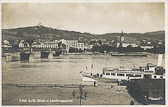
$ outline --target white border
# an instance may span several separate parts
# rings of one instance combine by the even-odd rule
[[[134,2],[165,2],[168,0],[3,0],[0,2],[5,3],[112,3],[116,2],[119,3]]]
[[[168,78],[167,69],[168,71],[168,42],[167,44],[168,40],[168,36],[167,38],[168,34],[168,18],[167,14],[168,15],[167,11],[168,7],[168,0],[1,0],[0,3],[1,12],[2,10],[1,6],[2,7],[1,3],[128,3],[132,2],[136,3],[138,2],[142,3],[142,2],[146,3],[151,2],[164,2],[165,4],[165,66],[166,78]],[[149,105],[147,106],[151,106],[153,107],[158,106],[163,107],[168,105],[168,84],[167,79],[165,79],[165,83],[166,91],[165,89],[166,100],[166,104],[164,105]],[[2,106],[2,77],[1,79],[2,75],[2,73],[1,71],[0,76],[1,80],[0,81],[1,86],[0,91],[0,106]],[[0,25],[2,25],[1,20],[2,22],[2,13],[0,12],[1,17],[0,18]],[[102,105],[105,106],[118,106],[116,105]],[[1,69],[2,70],[2,63],[0,63]],[[119,105],[122,106],[130,106],[128,105]],[[0,50],[0,55],[2,55],[1,52],[1,48]],[[103,106],[101,105],[93,105],[96,106]],[[2,32],[0,33],[1,37],[2,37]],[[1,39],[0,37],[0,41],[2,42]],[[137,106],[139,105],[135,105],[133,106]],[[143,106],[145,105],[141,105],[139,106]],[[0,59],[1,61],[1,56]],[[44,106],[47,107],[49,106]],[[1,32],[1,28],[0,30]],[[0,46],[1,47],[1,43]],[[87,106],[89,106],[88,104]],[[63,105],[62,107],[64,107]]]

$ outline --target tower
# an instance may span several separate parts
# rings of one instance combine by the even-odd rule
[[[126,40],[125,39],[123,32],[123,29],[120,36],[120,47],[122,47],[122,43]]]

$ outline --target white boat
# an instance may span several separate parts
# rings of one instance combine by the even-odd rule
[[[104,81],[113,82],[117,82],[118,80],[127,81],[134,79],[142,79],[147,78],[156,79],[160,79],[165,78],[165,74],[164,73],[160,74],[157,73],[160,72],[164,72],[164,68],[162,66],[161,68],[162,56],[159,56],[158,63],[158,64],[159,65],[155,66],[150,63],[147,63],[147,66],[143,67],[139,67],[138,69],[132,68],[134,69],[120,67],[120,68],[104,67],[103,70],[102,74],[96,73],[98,74],[92,74],[86,73],[82,71],[80,72],[83,78],[83,81],[102,81],[106,82]]]

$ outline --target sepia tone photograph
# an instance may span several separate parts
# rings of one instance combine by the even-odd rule
[[[158,106],[166,104],[165,85],[165,67],[165,50],[166,10],[167,8],[166,1],[150,2],[124,2],[64,2],[42,3],[38,2],[34,3],[29,2],[21,3],[10,3],[5,2],[1,4],[1,62],[2,90],[1,95],[2,106],[11,105],[15,106],[20,105],[22,106],[27,105],[158,105]]]

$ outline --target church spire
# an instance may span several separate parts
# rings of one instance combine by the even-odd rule
[[[122,47],[122,43],[124,42],[125,38],[124,39],[123,29],[120,36],[120,47]]]

